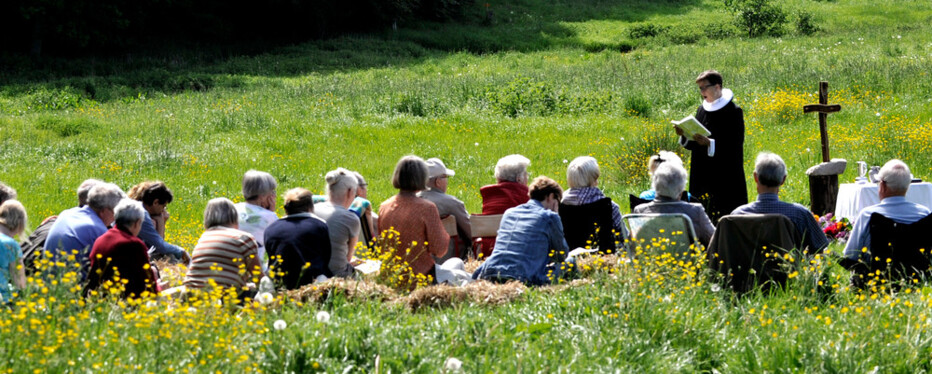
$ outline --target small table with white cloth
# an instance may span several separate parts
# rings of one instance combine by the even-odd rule
[[[840,184],[835,209],[835,215],[836,219],[847,218],[852,221],[856,218],[862,209],[880,202],[878,193],[879,189],[878,184],[874,183],[851,183],[851,184]],[[932,209],[932,183],[924,182],[910,184],[906,197],[907,201],[923,205]]]

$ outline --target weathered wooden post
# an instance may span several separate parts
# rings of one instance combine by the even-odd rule
[[[822,163],[809,168],[805,173],[809,176],[811,207],[811,212],[820,215],[834,211],[838,192],[838,176],[846,170],[846,159],[831,159],[829,151],[829,141],[827,127],[827,115],[842,110],[839,104],[828,105],[828,82],[822,81],[819,86],[819,104],[810,104],[803,107],[804,113],[819,112],[819,120],[821,143]]]

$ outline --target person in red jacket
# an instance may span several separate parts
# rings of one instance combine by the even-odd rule
[[[496,184],[480,187],[480,193],[482,197],[482,215],[504,214],[506,210],[528,202],[529,198],[528,180],[529,176],[527,169],[530,163],[530,159],[518,154],[502,157],[496,164],[495,171]],[[495,243],[495,237],[483,237],[476,240],[473,247],[477,253],[487,258],[491,253]]]
[[[137,236],[141,229],[145,213],[141,202],[125,198],[114,208],[115,225],[94,241],[90,256],[91,267],[88,276],[88,283],[83,291],[85,296],[102,287],[112,289],[121,289],[121,296],[125,298],[143,296],[146,291],[153,294],[157,293],[157,281],[154,271],[150,264],[147,247]]]

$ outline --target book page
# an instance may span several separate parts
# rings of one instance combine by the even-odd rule
[[[685,137],[688,139],[692,139],[693,135],[697,133],[706,136],[710,136],[711,132],[707,129],[691,115],[686,117],[679,121],[670,121],[674,124],[681,128],[684,132]]]

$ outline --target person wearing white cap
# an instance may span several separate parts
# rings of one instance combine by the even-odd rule
[[[450,249],[445,257],[440,259],[442,261],[458,253],[460,258],[465,259],[471,248],[471,228],[468,213],[463,202],[453,196],[446,194],[448,186],[448,178],[455,175],[454,170],[448,169],[439,158],[431,158],[426,161],[428,168],[428,175],[427,190],[419,191],[418,196],[435,204],[441,218],[452,214],[456,218],[458,241],[450,241]]]

